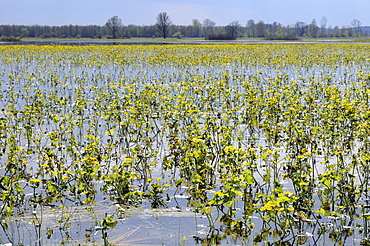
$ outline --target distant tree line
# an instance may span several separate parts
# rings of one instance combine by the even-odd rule
[[[294,24],[285,26],[279,23],[275,22],[271,24],[260,21],[249,20],[243,25],[236,21],[231,22],[228,26],[218,26],[211,19],[206,19],[201,22],[197,19],[193,19],[191,25],[177,25],[172,23],[166,12],[159,14],[154,25],[123,25],[121,19],[116,16],[109,19],[106,24],[102,26],[96,25],[86,25],[88,26],[76,25],[50,26],[44,25],[0,25],[0,36],[9,37],[59,38],[120,38],[143,37],[149,38],[153,37],[197,37],[201,38],[220,37],[231,37],[235,38],[242,37],[269,38],[310,37],[352,37],[369,36],[369,31],[364,31],[361,27],[361,21],[354,19],[349,26],[337,27],[327,26],[327,21],[324,16],[319,23],[314,19],[308,24],[304,22],[298,21]]]

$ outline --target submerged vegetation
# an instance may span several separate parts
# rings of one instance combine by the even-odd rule
[[[280,245],[322,245],[331,241],[336,245],[350,244],[369,245],[370,117],[370,47],[365,45],[252,45],[204,45],[198,46],[14,46],[0,47],[0,109],[0,226],[0,243],[49,245],[57,231],[60,239],[57,243],[68,244],[76,240],[70,231],[80,230],[86,232],[79,240],[83,243],[91,242],[92,235],[100,235],[96,242],[107,245],[111,243],[110,234],[123,216],[129,221],[129,209],[147,204],[152,209],[163,209],[178,196],[186,198],[185,203],[176,205],[178,210],[188,207],[196,214],[205,216],[208,221],[205,235],[194,232],[187,244],[216,245],[228,240],[248,245],[270,242]],[[86,228],[76,219],[84,209],[92,216],[93,225]],[[117,209],[108,209],[100,219],[93,210],[103,202]],[[46,216],[52,212],[57,218],[53,226],[46,224]]]

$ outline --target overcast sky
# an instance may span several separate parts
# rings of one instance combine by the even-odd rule
[[[0,0],[0,24],[49,25],[104,25],[109,18],[115,15],[120,17],[124,25],[132,24],[137,25],[150,25],[155,23],[156,16],[161,12],[167,12],[174,24],[185,25],[190,25],[193,19],[197,19],[201,22],[208,17],[218,25],[226,25],[233,21],[237,21],[244,26],[249,19],[257,21],[261,20],[267,23],[277,22],[284,25],[293,24],[298,21],[309,23],[315,18],[319,25],[323,15],[327,20],[327,26],[350,26],[353,19],[361,20],[363,26],[370,25],[370,0],[243,0]]]

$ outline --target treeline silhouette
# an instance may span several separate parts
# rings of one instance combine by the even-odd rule
[[[235,37],[233,38],[242,37],[269,38],[273,39],[299,37],[349,37],[368,36],[369,32],[358,28],[344,27],[340,28],[336,26],[333,28],[320,27],[314,23],[308,24],[302,22],[298,22],[292,25],[283,26],[279,23],[275,22],[271,24],[264,23],[263,21],[255,22],[250,19],[244,27],[237,22],[234,22],[226,26],[205,26],[201,24],[193,25],[172,25],[170,32],[171,36],[179,38],[184,37],[195,37],[213,39],[209,37]],[[54,38],[112,38],[111,32],[107,26],[91,25],[84,26],[80,25],[67,25],[59,26],[37,25],[0,25],[0,36],[5,37]],[[142,37],[148,38],[161,37],[155,25],[125,25],[120,28],[117,37],[121,38]],[[233,30],[232,34],[229,30]]]

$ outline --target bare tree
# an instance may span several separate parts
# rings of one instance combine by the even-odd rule
[[[109,19],[108,20],[105,25],[111,31],[113,39],[117,38],[117,35],[120,30],[121,26],[122,28],[122,23],[121,19],[117,16],[114,16]]]
[[[233,22],[226,26],[226,29],[229,34],[234,37],[236,37],[237,36],[238,30],[240,26],[239,22],[237,21],[233,21]]]
[[[326,32],[327,18],[324,16],[323,16],[320,21],[321,32],[322,36],[325,36]]]
[[[169,16],[166,12],[161,12],[163,13],[159,13],[156,19],[157,20],[156,25],[157,28],[160,33],[164,38],[165,39],[169,34],[170,28],[172,24],[171,20]]]
[[[203,25],[205,36],[212,34],[213,34],[215,26],[216,26],[216,23],[210,20],[210,19],[206,19],[203,21]]]
[[[360,28],[362,24],[360,20],[356,19],[353,19],[353,21],[351,23],[352,26],[354,27],[355,35],[359,37],[361,33]]]

